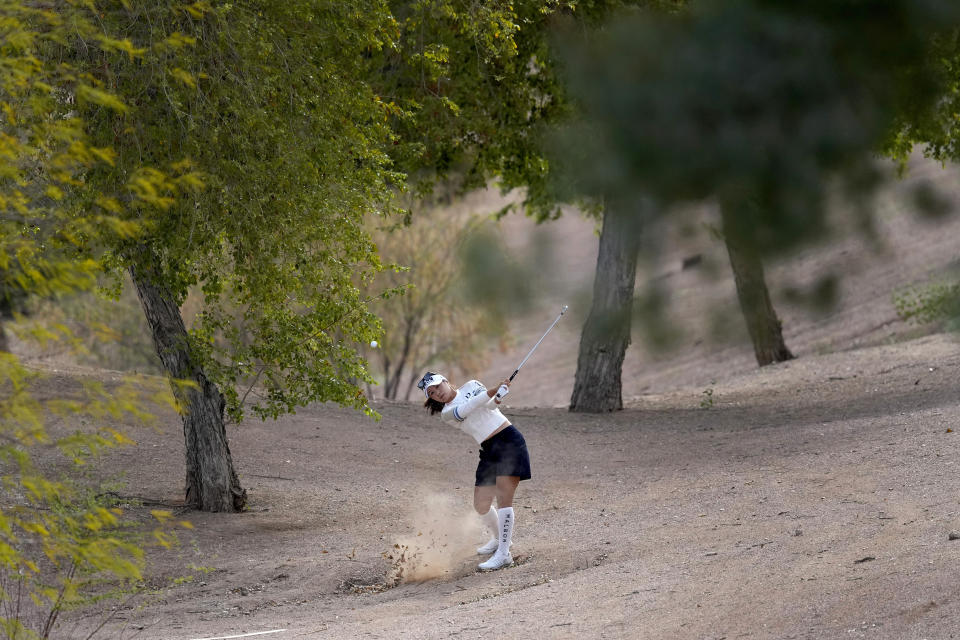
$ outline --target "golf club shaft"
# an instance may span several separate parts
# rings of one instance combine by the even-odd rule
[[[560,313],[547,330],[517,367],[514,372],[510,375],[509,379],[511,382],[528,359],[529,359],[536,349],[565,313],[569,306],[565,305],[562,308]]]

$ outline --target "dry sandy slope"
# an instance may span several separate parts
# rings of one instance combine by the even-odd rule
[[[947,270],[956,270],[960,256],[960,214],[933,221],[917,216],[910,194],[921,183],[934,184],[941,194],[960,207],[960,173],[956,167],[947,168],[916,158],[906,179],[895,183],[876,200],[876,241],[848,229],[850,215],[837,214],[836,233],[831,245],[805,248],[766,266],[767,279],[789,348],[799,356],[834,352],[916,336],[916,332],[897,319],[891,293],[906,286],[943,278]],[[647,230],[647,241],[658,246],[660,253],[642,262],[637,275],[638,291],[654,280],[669,294],[668,322],[681,333],[675,349],[662,353],[644,343],[642,327],[636,325],[623,368],[623,397],[626,404],[642,403],[643,396],[689,385],[706,388],[715,380],[754,369],[756,364],[737,304],[734,284],[725,249],[703,223],[717,225],[716,216],[707,211],[683,233],[674,228]],[[526,365],[523,375],[527,390],[523,404],[560,407],[568,404],[572,392],[581,330],[589,310],[598,243],[593,223],[569,211],[560,220],[537,226],[517,215],[503,220],[503,238],[518,260],[523,261],[528,246],[545,246],[542,268],[528,274],[535,285],[531,301],[517,301],[518,308],[529,312],[511,322],[516,344],[506,352],[496,354],[480,376],[485,382],[508,375],[556,316],[563,303],[572,308]],[[824,315],[785,296],[787,288],[808,287],[828,273],[839,275],[838,303]],[[683,260],[698,254],[703,261],[694,268],[682,269]]]
[[[251,498],[251,512],[239,515],[196,514],[179,550],[154,554],[150,581],[158,590],[121,614],[125,627],[109,626],[111,636],[180,640],[284,629],[265,638],[291,638],[951,638],[960,619],[960,589],[955,580],[960,543],[948,541],[949,531],[960,528],[960,479],[956,474],[958,412],[955,372],[960,356],[952,338],[936,335],[909,342],[808,358],[717,382],[712,408],[700,409],[701,394],[694,388],[648,397],[642,407],[604,416],[572,415],[560,409],[519,408],[507,411],[528,437],[536,476],[519,490],[515,552],[521,565],[490,574],[477,573],[468,547],[484,539],[468,522],[474,447],[467,437],[428,418],[416,404],[380,404],[383,420],[374,423],[335,407],[315,407],[273,423],[249,422],[231,432],[232,451]],[[140,431],[140,446],[115,457],[112,462],[126,469],[130,492],[175,500],[181,471],[179,434],[173,426],[163,432]],[[381,583],[392,565],[383,555],[397,541],[410,539],[421,548],[448,543],[438,577],[377,592],[353,593],[350,587]],[[62,637],[81,637],[65,625]]]
[[[490,574],[476,573],[471,547],[484,540],[469,509],[476,448],[468,437],[429,418],[418,404],[378,402],[380,423],[336,407],[314,406],[275,422],[250,421],[229,429],[234,460],[252,503],[248,514],[190,514],[196,527],[175,551],[153,553],[149,584],[155,588],[107,628],[111,637],[183,640],[287,629],[264,638],[851,638],[960,638],[960,588],[956,581],[960,543],[947,540],[951,530],[960,530],[960,480],[956,472],[959,400],[955,380],[960,351],[949,335],[922,336],[897,320],[889,298],[893,288],[937,276],[960,255],[960,216],[935,226],[915,222],[901,200],[890,199],[880,218],[886,253],[854,238],[771,265],[771,283],[809,282],[829,266],[845,272],[843,305],[823,319],[778,299],[788,341],[800,359],[757,371],[745,341],[711,344],[698,321],[732,301],[732,281],[721,268],[712,275],[680,268],[681,259],[693,251],[722,266],[722,249],[696,238],[678,241],[641,277],[667,280],[688,337],[681,352],[655,355],[637,342],[623,367],[626,410],[609,416],[571,415],[561,408],[569,397],[596,246],[591,224],[576,218],[533,230],[521,219],[508,219],[507,238],[523,247],[535,233],[552,234],[558,250],[530,315],[513,319],[516,345],[495,358],[481,378],[488,381],[509,373],[564,303],[577,305],[518,378],[507,411],[527,437],[533,456],[534,480],[523,484],[517,497],[516,567]],[[138,447],[113,455],[104,468],[125,470],[129,493],[174,502],[181,496],[183,438],[175,416],[166,415],[162,431],[137,430]],[[380,590],[391,574],[394,543],[428,563],[436,577]],[[65,622],[60,638],[79,638],[93,617]],[[110,376],[89,371],[50,379],[50,390],[71,385],[76,375]],[[950,190],[956,176],[935,176]]]

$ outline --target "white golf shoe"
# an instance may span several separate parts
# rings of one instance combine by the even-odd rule
[[[512,555],[508,552],[504,554],[495,553],[491,558],[484,562],[479,564],[478,568],[483,571],[490,571],[499,569],[511,565],[513,561]]]
[[[494,553],[498,549],[499,541],[497,537],[493,537],[485,544],[477,548],[477,554],[482,555],[486,555]]]

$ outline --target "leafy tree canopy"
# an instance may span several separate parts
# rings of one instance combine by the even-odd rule
[[[180,180],[157,171],[134,171],[111,189],[95,193],[86,191],[82,203],[70,202],[66,195],[86,190],[86,174],[98,167],[111,167],[117,158],[110,145],[98,145],[87,136],[86,124],[76,110],[83,105],[97,105],[108,113],[124,112],[128,107],[76,64],[50,57],[50,52],[78,34],[85,34],[109,50],[123,45],[105,36],[90,22],[88,12],[67,4],[55,10],[21,2],[5,0],[0,5],[0,113],[0,271],[0,291],[52,295],[90,283],[97,270],[96,254],[110,243],[132,237],[139,228],[123,214],[126,205],[147,209],[153,206],[148,194],[178,189]]]
[[[934,101],[922,100],[923,96],[905,96],[897,113],[895,122],[884,148],[887,154],[904,163],[915,145],[924,145],[924,154],[942,161],[960,161],[960,126],[957,115],[960,111],[960,84],[956,81],[960,75],[960,27],[932,35],[923,66],[923,73],[934,79],[938,92],[938,99]]]
[[[101,189],[125,180],[145,166],[185,171],[195,178],[190,196],[164,199],[162,208],[140,215],[148,234],[114,248],[114,265],[136,264],[162,282],[180,302],[194,284],[201,287],[207,302],[193,329],[191,346],[211,378],[222,384],[235,417],[241,414],[236,384],[256,377],[268,390],[255,411],[270,416],[318,398],[358,406],[363,404],[350,380],[365,377],[363,363],[350,344],[375,336],[377,321],[364,307],[354,280],[380,269],[375,249],[359,222],[362,211],[385,210],[401,176],[392,171],[384,151],[392,136],[386,120],[389,109],[363,82],[370,52],[387,45],[394,25],[382,3],[291,2],[262,5],[165,2],[98,2],[102,24],[130,46],[123,51],[88,40],[70,42],[66,53],[132,106],[126,113],[96,108],[87,112],[95,140],[116,147],[115,163],[90,177]]]
[[[124,108],[86,101],[83,115],[91,123],[94,142],[115,148],[113,163],[89,173],[93,193],[133,181],[133,194],[156,205],[137,216],[147,235],[114,245],[114,266],[140,265],[182,301],[190,287],[199,286],[206,297],[206,307],[193,326],[191,347],[209,377],[222,386],[232,415],[242,415],[237,385],[254,379],[267,390],[254,408],[259,415],[274,415],[311,401],[330,400],[360,408],[366,407],[357,382],[370,380],[355,346],[376,338],[381,330],[361,293],[363,284],[383,267],[361,221],[364,214],[389,215],[395,208],[394,196],[413,180],[421,185],[455,170],[466,176],[466,189],[499,175],[505,188],[531,184],[529,203],[547,213],[550,203],[543,188],[548,168],[538,149],[536,127],[566,110],[546,37],[551,18],[581,7],[557,0],[479,3],[441,0],[411,2],[302,0],[273,4],[107,0],[95,4],[105,36],[79,33],[64,41],[58,53],[120,98]],[[159,171],[181,178],[177,185],[133,180]],[[619,3],[593,2],[583,5],[584,16],[598,15]]]
[[[463,190],[482,187],[495,177],[503,190],[525,187],[525,209],[541,220],[559,215],[556,193],[547,188],[552,166],[543,153],[543,138],[549,126],[569,119],[573,112],[550,37],[559,24],[593,25],[625,6],[673,10],[684,3],[679,0],[626,1],[620,0],[518,0],[510,2],[469,2],[445,0],[391,2],[400,27],[397,48],[383,49],[374,83],[380,95],[387,96],[400,107],[393,124],[399,137],[392,156],[421,190],[430,188],[434,179],[452,176],[462,179]]]
[[[96,238],[110,252],[102,263],[117,269],[134,266],[165,286],[178,303],[196,286],[207,300],[191,331],[191,350],[209,378],[222,387],[234,418],[243,415],[237,387],[255,380],[266,392],[254,406],[257,414],[274,416],[311,401],[330,400],[364,409],[358,384],[370,378],[355,347],[379,336],[379,322],[367,307],[362,285],[383,267],[362,221],[364,214],[390,215],[396,193],[457,171],[468,189],[498,176],[504,189],[528,184],[527,205],[543,218],[554,213],[552,196],[545,188],[549,167],[539,148],[541,125],[567,117],[569,107],[547,39],[551,23],[565,14],[596,21],[623,2],[554,0],[479,3],[456,0],[357,1],[303,0],[268,4],[170,0],[103,0],[83,3],[56,2],[44,9],[19,8],[24,19],[47,33],[27,75],[48,87],[47,103],[90,136],[83,157],[101,160],[84,166],[81,179],[50,189],[20,175],[47,199],[69,197],[71,214],[101,210],[111,213],[117,233]],[[37,161],[46,181],[56,176],[57,157],[43,156]],[[92,234],[71,234],[87,252]],[[42,203],[21,207],[36,214]],[[50,224],[51,234],[62,233],[59,224]]]
[[[558,155],[577,158],[574,190],[631,198],[648,193],[666,204],[712,198],[737,212],[737,225],[764,251],[775,251],[797,241],[815,237],[824,230],[826,204],[831,186],[837,179],[867,221],[871,194],[880,179],[874,160],[903,105],[928,106],[938,100],[938,75],[927,62],[935,45],[954,32],[960,20],[960,6],[947,0],[914,1],[822,1],[791,3],[761,0],[738,0],[734,2],[699,2],[675,16],[651,13],[623,16],[588,43],[557,45],[572,50],[567,57],[572,88],[588,117],[559,139]]]

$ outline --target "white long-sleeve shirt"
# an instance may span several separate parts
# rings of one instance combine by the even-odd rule
[[[456,397],[445,405],[441,413],[443,421],[460,429],[474,438],[478,444],[483,442],[500,426],[509,420],[500,412],[494,398],[488,396],[486,387],[477,380],[470,380],[458,389]]]

